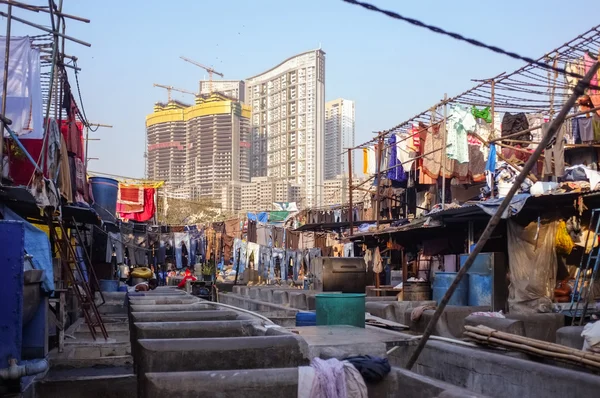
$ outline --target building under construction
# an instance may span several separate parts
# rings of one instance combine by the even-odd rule
[[[148,155],[147,164],[148,178],[167,181],[167,188],[179,197],[194,198],[208,198],[218,201],[222,201],[222,188],[249,181],[250,121],[250,109],[237,100],[218,93],[207,96],[197,96],[195,105],[190,106],[172,100],[166,105],[157,105],[154,112],[146,118],[148,145]],[[234,211],[240,209],[238,201],[228,200],[221,206],[226,210]]]

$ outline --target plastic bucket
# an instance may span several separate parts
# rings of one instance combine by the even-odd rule
[[[433,299],[439,304],[441,300],[456,277],[457,273],[453,272],[436,272],[433,284]],[[461,306],[468,306],[469,284],[469,280],[467,277],[463,277],[457,288],[448,303],[448,305]]]
[[[366,294],[360,293],[332,293],[330,294],[318,294],[315,296],[316,304],[316,322],[317,326],[334,325],[348,325],[363,328],[365,327],[365,300]]]
[[[104,292],[117,292],[119,287],[119,281],[117,280],[107,280],[101,279],[100,281],[99,279],[100,290]]]
[[[316,313],[314,312],[298,312],[296,315],[296,325],[297,327],[304,326],[315,326],[316,324]]]
[[[91,185],[94,198],[94,203],[114,216],[116,212],[118,193],[118,181],[110,178],[102,177],[90,177],[89,181]]]
[[[492,276],[489,274],[469,274],[469,283],[468,306],[492,306]]]
[[[500,182],[497,187],[498,189],[498,196],[499,198],[506,197],[511,188],[513,184],[512,183],[508,183]]]
[[[125,285],[121,285],[123,286],[119,286],[118,291],[121,292],[126,292],[128,291],[128,287]]]

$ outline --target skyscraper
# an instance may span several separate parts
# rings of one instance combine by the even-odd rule
[[[310,51],[291,57],[268,71],[250,78],[246,79],[246,102],[252,109],[251,131],[252,145],[250,169],[253,177],[265,176],[284,184],[301,187],[302,205],[309,207],[320,205],[322,201],[322,191],[324,152],[325,82],[325,53],[320,49]]]
[[[157,103],[153,113],[146,117],[148,149],[147,174],[149,179],[166,181],[166,187],[179,197],[194,198],[209,198],[221,203],[223,209],[229,211],[238,211],[241,205],[239,192],[241,183],[250,181],[250,108],[233,99],[218,93],[196,97],[196,104],[192,106],[173,101],[165,105]]]
[[[326,103],[325,108],[325,164],[324,179],[330,180],[341,174],[348,174],[348,157],[344,149],[354,147],[355,143],[355,106],[354,101],[346,100],[340,98]],[[356,173],[354,166],[354,162],[352,160],[353,172]]]
[[[186,167],[186,146],[187,142],[186,131],[186,122],[184,116],[184,110],[191,105],[172,100],[167,103],[155,103],[154,112],[146,117],[147,151],[146,175],[150,180],[165,181],[167,188],[175,189],[180,187],[184,184]]]

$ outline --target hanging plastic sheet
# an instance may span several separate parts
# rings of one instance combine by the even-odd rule
[[[546,221],[532,222],[524,227],[512,220],[508,220],[507,225],[510,274],[509,296],[508,300],[510,312],[526,314],[551,312],[557,271],[557,257],[555,247],[555,241],[557,226],[557,221]]]
[[[45,232],[37,228],[16,214],[6,206],[0,205],[0,210],[5,220],[23,222],[25,231],[24,241],[24,248],[27,254],[32,256],[31,262],[34,269],[43,270],[44,272],[42,288],[47,293],[53,292],[55,288],[54,283],[53,266],[51,256],[51,251],[49,239]]]
[[[183,266],[183,245],[185,244],[186,248],[189,252],[191,247],[189,233],[187,232],[173,232],[174,242],[174,247],[176,259],[176,267],[180,270]]]
[[[248,220],[255,221],[263,224],[268,222],[269,214],[266,212],[261,212],[259,213],[247,213],[247,216]]]

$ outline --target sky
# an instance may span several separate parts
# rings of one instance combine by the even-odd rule
[[[167,90],[152,87],[156,83],[197,91],[198,81],[207,77],[204,71],[178,58],[183,55],[220,71],[226,79],[244,79],[268,70],[293,55],[321,47],[326,53],[326,100],[343,98],[356,101],[356,143],[361,143],[373,138],[373,132],[389,128],[431,107],[447,94],[453,96],[475,85],[470,79],[484,79],[522,67],[522,62],[442,36],[338,0],[228,0],[162,0],[64,0],[63,12],[91,19],[89,24],[67,20],[67,34],[92,44],[90,48],[67,41],[66,54],[78,56],[79,75],[84,107],[90,122],[113,125],[113,129],[103,128],[89,135],[101,141],[90,141],[89,156],[100,158],[89,162],[89,170],[129,177],[144,177],[145,116],[152,113],[154,102],[167,100]],[[566,16],[565,0],[506,0],[494,8],[490,2],[468,0],[449,2],[434,0],[407,1],[389,0],[368,0],[373,4],[535,59],[599,24],[597,12],[583,12]],[[49,16],[16,9],[13,14],[46,26],[50,25]],[[14,21],[13,35],[35,35],[41,32]],[[597,0],[582,0],[577,3],[579,10],[597,10]],[[190,96],[173,92],[173,99],[191,102]],[[0,34],[5,35],[6,19],[0,18]],[[28,0],[29,4],[46,5],[44,0]],[[6,11],[6,5],[0,5],[0,11]]]

